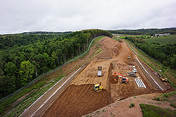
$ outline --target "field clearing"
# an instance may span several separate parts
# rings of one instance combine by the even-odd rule
[[[171,44],[176,43],[176,35],[172,35],[164,37],[152,38],[146,39],[147,42],[151,43],[155,42],[161,44],[162,45],[171,43],[173,43]]]

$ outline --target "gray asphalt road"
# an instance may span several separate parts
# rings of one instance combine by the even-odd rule
[[[65,77],[61,80],[48,91],[42,96],[37,100],[28,108],[21,114],[21,117],[37,117],[41,116],[46,109],[53,103],[56,99],[66,88],[71,82],[77,74],[83,70],[86,66],[87,65],[85,65],[81,67],[77,70],[74,70],[72,73]]]

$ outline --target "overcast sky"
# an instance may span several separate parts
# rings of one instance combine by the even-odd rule
[[[163,28],[176,27],[176,0],[0,0],[0,34],[13,33],[17,33],[27,31],[59,31],[57,32],[66,31],[76,31],[86,29],[102,29],[106,30],[115,29],[127,29],[150,28]]]

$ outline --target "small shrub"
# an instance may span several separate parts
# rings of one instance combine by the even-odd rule
[[[168,94],[164,94],[163,96],[167,98],[169,97]]]
[[[136,105],[133,103],[131,103],[131,106],[134,107]]]
[[[106,112],[107,111],[103,109],[102,112]]]
[[[157,101],[161,101],[161,100],[158,96],[156,99]]]
[[[97,113],[101,112],[99,111],[99,110],[95,112]]]
[[[173,102],[169,105],[171,106],[175,108],[176,108],[176,103]]]
[[[133,104],[132,102],[129,107],[130,108],[135,106],[134,102]]]

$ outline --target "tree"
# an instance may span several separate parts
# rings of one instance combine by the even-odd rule
[[[24,61],[22,62],[21,63],[20,74],[22,77],[22,81],[26,82],[26,81],[30,82],[32,77],[33,72],[34,74],[35,66],[34,65],[29,62],[31,61]]]
[[[9,62],[5,64],[5,69],[4,70],[9,77],[15,76],[16,71],[17,73],[17,68],[15,64],[11,62]]]

